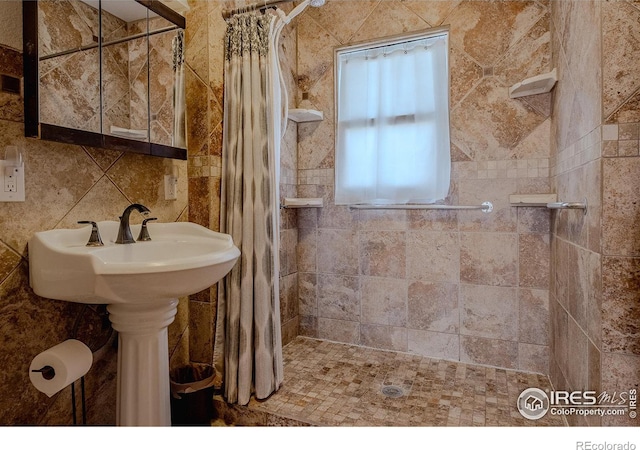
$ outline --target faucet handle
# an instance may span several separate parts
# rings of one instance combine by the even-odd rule
[[[92,221],[78,221],[77,224],[89,224],[92,226],[91,233],[89,240],[86,245],[91,247],[102,246],[104,245],[100,236],[99,230],[96,222]]]
[[[147,222],[157,220],[156,216],[152,218],[144,219],[142,223],[141,229],[139,235],[137,239],[137,241],[150,241],[151,239],[150,235],[149,235],[147,226]]]

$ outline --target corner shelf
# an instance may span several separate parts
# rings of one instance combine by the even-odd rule
[[[322,111],[313,110],[311,109],[290,109],[288,114],[288,118],[293,121],[298,123],[313,122],[322,121],[324,117]]]
[[[545,207],[546,209],[548,203],[553,203],[557,201],[557,194],[513,194],[509,196],[509,200],[512,207]]]
[[[509,93],[510,99],[550,92],[557,81],[557,72],[555,68],[550,72],[532,77],[515,84],[509,89]]]

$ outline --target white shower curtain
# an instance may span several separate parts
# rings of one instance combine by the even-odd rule
[[[254,12],[235,15],[228,20],[225,55],[225,87],[223,143],[223,172],[221,202],[221,231],[230,234],[241,251],[240,260],[219,286],[217,323],[214,350],[214,362],[218,373],[223,375],[224,396],[229,403],[248,404],[252,393],[259,399],[265,398],[278,389],[283,379],[282,347],[280,324],[279,291],[279,186],[278,173],[282,117],[281,89],[274,43],[278,37],[277,20],[273,15]]]

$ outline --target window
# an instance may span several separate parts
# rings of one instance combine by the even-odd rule
[[[336,49],[336,100],[337,112],[336,135],[336,169],[335,198],[336,204],[378,203],[430,203],[445,198],[449,190],[450,172],[448,45],[448,31],[441,31],[368,44]]]

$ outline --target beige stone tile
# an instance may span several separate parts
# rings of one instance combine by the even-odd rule
[[[510,101],[508,94],[508,88],[500,85],[498,81],[492,78],[485,78],[480,83],[460,104],[451,110],[451,139],[454,144],[476,160],[510,159],[515,157],[514,149],[546,119],[526,103]]]
[[[570,262],[569,257],[569,245],[566,241],[556,238],[555,243],[554,255],[552,257],[555,262],[553,271],[555,283],[554,292],[557,299],[561,305],[567,307],[568,303],[569,289],[569,266]]]
[[[407,309],[408,321],[407,326],[412,329],[449,333],[458,333],[460,329],[460,306],[458,296],[458,284],[415,281],[409,284]]]
[[[298,125],[298,169],[309,169],[334,168],[334,146],[333,146],[335,131],[334,121],[332,117],[326,116],[324,120],[320,122],[303,123]]]
[[[460,361],[468,363],[479,363],[508,368],[516,368],[518,359],[518,342],[491,339],[461,335],[460,338]]]
[[[470,336],[516,341],[518,337],[518,300],[516,288],[468,285],[462,284],[460,288],[460,334]]]
[[[603,371],[602,380],[602,390],[609,393],[616,392],[627,392],[634,387],[637,382],[640,369],[640,357],[636,355],[626,355],[611,353],[602,353],[602,367],[608,369]],[[605,426],[637,426],[637,419],[632,419],[627,415],[622,416],[610,417],[604,417],[602,423]]]
[[[334,55],[333,49],[341,43],[329,33],[326,29],[321,27],[308,13],[299,18],[298,35],[298,64],[297,68],[298,82],[305,93],[318,82],[327,71],[333,71]],[[324,112],[328,115],[328,111]]]
[[[406,249],[406,233],[402,231],[363,231],[359,233],[359,246],[360,274],[372,276],[400,278],[405,278],[407,254]]]
[[[313,337],[317,338],[319,336],[318,331],[318,317],[314,315],[312,316],[301,315],[299,319],[299,336]]]
[[[517,286],[517,235],[502,233],[461,233],[460,240],[460,278],[462,282],[476,284],[499,286]]]
[[[446,20],[451,13],[463,0],[455,0],[437,1],[404,1],[405,6],[417,14],[427,22],[432,27],[443,25]]]
[[[554,374],[553,369],[558,368],[563,377],[555,379],[562,379],[567,370],[568,352],[569,343],[568,342],[568,331],[569,327],[568,322],[570,320],[566,311],[557,301],[550,300],[550,347],[551,363],[550,370],[552,375]],[[560,384],[556,386],[559,389],[565,389],[566,384]]]
[[[418,279],[426,281],[445,281],[458,282],[460,274],[460,246],[458,233],[449,232],[411,231],[407,233],[406,257],[407,265],[407,278],[412,279]]]
[[[360,327],[360,323],[356,322],[326,318],[321,317],[317,319],[317,334],[319,338],[338,342],[351,343],[355,344],[359,343]]]
[[[361,296],[359,282],[357,277],[346,276],[328,275],[323,274],[318,276],[317,283],[318,307],[318,314],[320,318],[338,319],[344,321],[356,321],[360,320],[361,314]]]
[[[600,37],[593,30],[601,28],[601,10],[602,2],[580,3],[567,2],[561,27],[563,39],[561,59],[567,62],[566,70],[561,66],[560,79],[571,79],[573,83],[566,83],[568,89],[567,96],[561,95],[564,111],[560,113],[567,122],[562,127],[563,132],[567,133],[566,143],[570,143],[585,135],[601,123],[601,107],[602,103],[599,83],[602,75],[601,58],[604,56]],[[583,69],[588,66],[590,70]]]
[[[367,277],[361,277],[360,281],[361,297],[361,322],[369,324],[389,325],[396,327],[403,327],[407,325],[407,285],[404,280],[387,278]]]
[[[535,344],[545,346],[549,343],[549,296],[548,291],[539,289],[530,289],[520,288],[518,291],[518,304],[519,308],[518,315],[518,339],[520,343]]]
[[[211,194],[209,190],[210,185],[208,177],[189,177],[188,181],[189,201],[189,221],[206,227],[210,227],[210,198]]]
[[[130,203],[107,176],[103,176],[95,185],[65,216],[56,226],[56,228],[79,228],[87,225],[80,225],[76,222],[88,220],[96,221],[118,221],[120,216],[124,210]],[[114,241],[118,236],[102,235],[103,242]]]
[[[567,380],[572,389],[577,390],[583,390],[588,389],[588,339],[584,332],[575,321],[570,317],[568,321],[568,358],[566,362],[566,372]]]
[[[399,210],[359,210],[358,225],[361,230],[403,230],[407,228],[407,215],[409,211]]]
[[[519,234],[519,248],[518,253],[519,273],[519,286],[523,287],[544,288],[548,288],[549,284],[549,261],[550,245],[549,236],[545,234],[524,233],[526,234]]]
[[[630,97],[612,114],[606,118],[606,123],[619,123],[640,122],[640,94],[635,94]]]
[[[460,337],[456,334],[441,333],[421,330],[408,329],[408,351],[411,353],[429,357],[446,359],[451,360],[459,360],[459,343]]]
[[[315,272],[317,268],[316,258],[317,259],[317,229],[302,228],[298,228],[298,241],[296,246],[297,260],[297,266],[299,271],[306,272]]]
[[[297,251],[296,247],[298,240],[298,233],[297,229],[291,229],[287,230],[281,230],[280,235],[280,271],[282,275],[288,275],[297,271]]]
[[[540,4],[533,2],[462,2],[446,19],[456,33],[452,33],[452,43],[464,51],[485,67],[493,66],[517,41],[521,39],[542,16],[544,10]]]
[[[147,156],[128,153],[120,158],[109,170],[107,174],[132,203],[141,203],[149,208],[153,217],[157,217],[159,222],[174,222],[182,212],[187,204],[188,188],[188,178],[186,174],[186,162],[162,158],[151,158]],[[177,200],[164,200],[164,174],[178,173]],[[132,223],[140,222],[139,217],[132,216]]]
[[[299,311],[301,315],[310,316],[316,316],[318,312],[317,293],[317,275],[314,273],[310,273],[298,272],[298,295]]]
[[[457,231],[458,228],[457,211],[437,210],[410,210],[406,212],[407,214],[407,223],[408,229],[413,230],[447,231]]]
[[[345,44],[352,40],[353,36],[363,24],[366,19],[379,2],[377,1],[367,1],[363,0],[358,2],[340,1],[329,1],[321,8],[310,8],[304,13],[316,21],[339,41],[343,44]]]
[[[603,160],[603,170],[602,174],[603,180],[607,180],[603,188],[602,211],[602,253],[607,254],[625,256],[640,256],[640,229],[636,226],[637,218],[640,214],[640,205],[637,201],[637,194],[640,190],[640,157],[631,158],[607,158]]]
[[[518,369],[523,371],[534,372],[544,374],[548,374],[549,356],[549,350],[547,345],[538,345],[522,343],[518,343],[518,354],[519,360]]]
[[[549,137],[551,134],[551,119],[547,119],[537,127],[515,147],[513,153],[515,157],[519,159],[538,158],[548,158],[550,155],[550,146]]]
[[[202,80],[207,84],[209,83],[208,50],[209,39],[208,34],[210,28],[208,25],[207,3],[203,2],[193,2],[189,10],[186,14],[186,18],[188,25],[185,31],[185,61],[189,66],[198,76]]]
[[[352,41],[357,42],[380,38],[380,37],[397,35],[408,32],[421,30],[427,27],[425,21],[412,11],[405,6],[403,1],[385,1],[378,3],[374,10],[369,15],[364,23],[353,36]]]
[[[550,211],[544,208],[534,207],[519,207],[517,211],[518,215],[518,231],[521,233],[550,233],[551,229],[550,226]]]
[[[459,50],[454,46],[450,46],[450,56],[449,69],[451,82],[450,91],[450,101],[452,106],[457,105],[473,88],[483,77],[483,72],[480,66],[463,52]]]
[[[280,277],[280,315],[282,324],[286,323],[299,315],[299,305],[298,282],[298,276],[297,272],[292,274]]]
[[[189,349],[191,361],[202,363],[211,363],[213,352],[213,319],[215,312],[215,307],[211,303],[207,303],[195,301],[189,301]]]
[[[21,261],[21,257],[1,242],[0,241],[0,284],[2,284],[5,280],[13,271],[18,266]]]
[[[284,348],[286,382],[278,392],[263,401],[251,400],[247,407],[228,405],[215,398],[217,415],[230,425],[264,425],[264,421],[255,420],[258,414],[266,414],[266,423],[297,425],[301,424],[321,426],[433,426],[488,425],[534,426],[563,425],[561,418],[549,415],[537,421],[526,421],[513,409],[517,396],[526,388],[534,386],[550,390],[549,380],[543,375],[435,359],[410,354],[372,349],[313,339],[297,338]],[[382,386],[398,386],[404,396],[394,399],[382,395]],[[476,392],[470,398],[468,392]]]
[[[477,211],[458,211],[459,230],[464,231],[491,231],[512,232],[517,230],[517,208],[513,208],[509,202],[509,195],[515,193],[517,189],[517,181],[513,179],[500,179],[464,180],[458,181],[459,189],[459,205],[478,205],[489,200],[493,205],[493,210],[490,214]]]
[[[601,277],[600,260],[600,255],[596,254],[575,246],[569,246],[569,250],[568,295],[567,309],[569,313],[583,329],[588,330],[589,315],[594,305],[599,303],[597,298],[600,294]]]
[[[551,69],[551,61],[550,34],[549,27],[550,17],[547,13],[540,18],[516,43],[509,48],[499,62],[495,65],[494,73],[503,84],[510,87],[516,83],[528,78],[549,72]]]
[[[325,229],[318,229],[317,266],[318,272],[323,273],[331,273],[349,275],[357,275],[359,264],[359,251],[356,231],[347,230]]]
[[[605,117],[609,116],[630,96],[638,89],[638,78],[636,73],[633,69],[635,61],[640,53],[640,47],[637,43],[640,36],[640,30],[636,23],[640,18],[640,11],[626,2],[604,2],[602,6],[603,52],[604,59],[603,64],[603,105]]]
[[[360,324],[360,344],[366,346],[382,349],[398,351],[407,351],[407,329],[405,328],[386,325],[368,324]]]
[[[586,196],[588,204],[587,221],[588,244],[587,247],[592,251],[598,253],[601,251],[602,222],[602,196],[603,190],[601,189],[602,181],[602,161],[599,159],[585,165],[585,178],[589,180],[586,187]]]
[[[610,257],[603,257],[602,264],[602,287],[603,291],[602,304],[602,348],[604,352],[636,354],[640,353],[640,333],[637,326],[640,316],[640,259],[636,258]]]
[[[102,172],[89,156],[80,147],[43,141],[26,140],[23,136],[24,132],[22,124],[0,120],[0,148],[10,145],[17,145],[22,148],[23,158],[28,171],[25,180],[25,202],[3,203],[3,213],[0,219],[0,240],[18,252],[24,254],[27,242],[34,232],[52,229],[77,202],[87,193],[102,176]],[[21,220],[13,220],[17,216]]]
[[[198,155],[208,155],[209,121],[208,109],[209,101],[207,85],[203,83],[188,65],[185,69],[185,87],[187,95],[186,99],[187,109],[189,112],[187,123],[187,139],[190,157]]]

